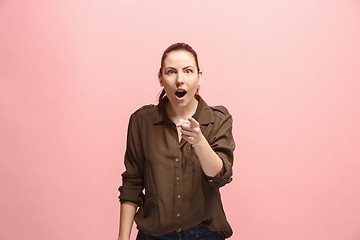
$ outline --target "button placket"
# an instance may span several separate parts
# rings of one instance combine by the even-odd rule
[[[174,170],[175,176],[174,182],[175,186],[175,191],[174,193],[176,201],[175,202],[175,216],[179,227],[181,228],[183,223],[182,222],[182,213],[181,215],[182,209],[182,194],[181,196],[183,186],[182,185],[182,181],[180,181],[182,178],[182,171],[180,157],[175,157],[174,161],[175,171]]]

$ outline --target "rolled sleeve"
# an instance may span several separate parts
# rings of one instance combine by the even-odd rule
[[[233,152],[235,148],[235,144],[232,133],[232,116],[226,111],[226,113],[220,121],[219,125],[217,126],[217,130],[213,138],[210,142],[210,146],[223,162],[222,168],[219,174],[213,177],[207,177],[208,182],[219,188],[232,181],[232,175],[233,157]]]
[[[135,120],[134,114],[130,117],[127,136],[127,143],[125,155],[124,160],[124,164],[126,169],[122,175],[122,185],[118,189],[120,193],[118,198],[121,203],[129,201],[139,205],[143,202],[144,198],[143,190],[144,188],[144,174],[143,170],[144,160],[141,144],[139,130]]]

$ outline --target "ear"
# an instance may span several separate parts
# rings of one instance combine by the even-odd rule
[[[198,84],[196,85],[200,86],[202,79],[202,71],[201,71],[197,74],[199,74],[199,77]]]
[[[160,72],[158,72],[158,79],[161,87],[163,87],[163,82],[162,78],[160,74]]]

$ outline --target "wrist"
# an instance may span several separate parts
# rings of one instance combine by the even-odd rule
[[[203,135],[202,132],[199,137],[199,140],[193,144],[193,147],[196,148],[201,148],[207,145],[208,145],[208,143],[206,139]]]

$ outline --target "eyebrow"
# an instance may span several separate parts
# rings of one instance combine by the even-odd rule
[[[189,65],[189,66],[184,67],[183,69],[190,68],[188,67],[194,68],[194,67]],[[165,69],[169,68],[176,69],[176,68],[169,66],[165,68]]]

